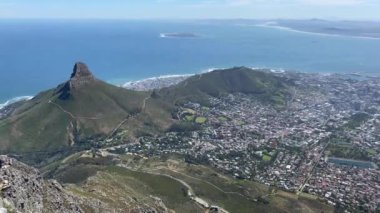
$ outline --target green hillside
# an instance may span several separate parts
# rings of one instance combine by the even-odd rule
[[[160,92],[162,96],[169,98],[177,104],[186,101],[194,101],[208,105],[208,97],[212,96],[214,97],[218,97],[225,94],[234,93],[242,93],[255,95],[260,100],[278,106],[284,106],[286,102],[288,82],[270,73],[262,71],[254,70],[244,67],[236,67],[231,69],[219,70],[194,76],[175,86],[163,89]]]
[[[0,121],[0,134],[1,138],[0,149],[3,153],[9,153],[25,155],[32,153],[38,157],[55,153],[66,151],[71,147],[76,148],[78,143],[89,137],[96,136],[106,137],[119,128],[123,129],[122,122],[126,123],[145,112],[145,117],[149,117],[151,110],[142,109],[150,96],[150,93],[144,92],[139,92],[128,90],[108,84],[93,77],[90,78],[78,76],[72,76],[70,80],[54,89],[49,90],[41,93],[15,110],[10,117],[4,120]],[[158,101],[154,102],[150,101],[155,105]],[[138,128],[134,124],[133,128]]]
[[[104,146],[110,136],[120,133],[118,137],[117,143],[124,143],[142,135],[155,135],[172,128],[177,121],[171,118],[175,105],[188,101],[193,101],[208,105],[208,98],[212,96],[216,97],[226,94],[237,92],[251,94],[255,96],[260,100],[280,107],[285,105],[288,85],[284,80],[268,72],[256,71],[242,67],[216,71],[194,76],[178,85],[152,92],[141,92],[133,91],[111,85],[95,78],[84,63],[77,63],[69,80],[56,88],[41,93],[31,100],[26,102],[19,107],[6,119],[0,121],[0,152],[15,154],[27,158],[26,161],[38,162],[52,156],[61,157],[71,151],[76,151],[95,146]]]

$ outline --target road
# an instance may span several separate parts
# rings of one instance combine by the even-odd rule
[[[210,185],[219,191],[225,194],[233,194],[241,196],[245,198],[246,198],[246,196],[238,192],[229,192],[225,191],[219,187],[213,184],[208,181],[207,181],[194,177],[191,176],[174,170],[169,170],[173,172],[184,176],[190,178],[197,180],[201,182],[203,182],[209,185]]]
[[[313,160],[312,164],[313,164],[311,169],[308,173],[306,178],[302,185],[298,189],[296,194],[298,195],[303,192],[304,189],[306,185],[312,176],[313,170],[314,172],[315,167],[318,163],[318,162],[322,156],[324,152],[330,143],[330,141],[329,140],[321,151]],[[326,125],[328,121],[328,120],[327,118],[323,125],[323,126],[327,126]]]

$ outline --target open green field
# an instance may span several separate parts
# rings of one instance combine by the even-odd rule
[[[263,155],[262,160],[263,158],[263,161],[267,162],[271,161],[272,157],[271,159],[271,156],[267,155]]]
[[[199,124],[203,124],[206,123],[207,119],[206,117],[197,117],[195,120],[195,122]]]
[[[358,147],[354,145],[350,144],[330,144],[327,149],[330,153],[330,156],[359,160],[370,161],[372,156],[376,155],[377,154],[376,150],[372,149],[366,149],[368,150],[361,149]]]
[[[367,149],[368,154],[372,156],[373,156],[377,155],[377,151],[374,149]]]
[[[190,122],[194,121],[195,117],[194,115],[187,115],[186,117],[185,115],[185,120]]]

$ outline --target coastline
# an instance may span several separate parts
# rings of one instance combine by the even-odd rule
[[[172,74],[156,76],[144,78],[141,79],[122,81],[109,80],[105,81],[115,86],[121,87],[124,88],[132,87],[137,84],[143,83],[151,81],[151,82],[165,80],[169,80],[175,78],[186,78],[199,74],[210,72],[221,69],[227,69],[225,68],[221,68],[211,67],[213,68],[202,69],[201,71],[190,74]],[[7,100],[2,100],[5,102],[1,103],[0,101],[0,110],[1,110],[10,105],[18,102],[32,99],[35,96],[25,95],[20,95]],[[261,69],[259,68],[250,68],[253,69]]]
[[[217,70],[228,69],[226,68],[222,68],[213,67],[206,69],[202,69],[201,71],[190,74],[175,74],[163,75],[145,78],[137,80],[130,80],[120,84],[120,83],[116,85],[124,88],[133,90],[142,91],[148,91],[150,90],[159,89],[177,84],[183,81],[192,76],[210,72]]]
[[[130,84],[144,82],[144,81],[155,80],[166,79],[175,78],[186,77],[190,77],[197,74],[174,74],[170,75],[163,75],[155,77],[150,77],[138,80],[134,80],[128,81],[118,86],[120,86],[124,87]]]
[[[0,104],[0,110],[6,107],[7,106],[12,105],[10,104],[16,103],[22,101],[26,101],[31,99],[35,96],[17,96],[19,97],[15,97],[6,101],[5,102]]]
[[[257,24],[255,25],[241,25],[244,26],[251,26],[258,27],[275,29],[292,32],[313,35],[336,37],[354,38],[359,39],[378,40],[380,40],[380,38],[376,37],[361,36],[349,35],[336,34],[326,33],[322,33],[307,31],[300,30],[288,27],[276,25],[261,24]]]
[[[148,81],[152,81],[169,79],[176,78],[185,78],[190,77],[195,75],[213,71],[219,69],[225,69],[223,68],[207,68],[209,69],[201,70],[201,71],[190,74],[172,74],[156,76],[139,79],[133,80],[106,80],[106,82],[115,86],[126,88],[128,85],[142,83]],[[32,99],[35,96],[27,95],[19,95],[21,96],[16,96],[9,99],[5,99],[0,102],[0,110],[4,109],[5,107],[17,102],[28,100]]]
[[[179,83],[184,80],[195,75],[203,74],[217,70],[229,69],[227,68],[221,68],[212,67],[210,68],[201,70],[201,71],[190,74],[171,74],[145,78],[137,80],[118,81],[117,83],[114,81],[106,81],[109,83],[116,86],[128,89],[137,90],[141,90],[140,85],[149,84],[153,87],[161,88],[173,85]],[[319,72],[305,72],[301,71],[282,68],[255,67],[251,67],[247,66],[249,68],[253,70],[265,70],[276,74],[280,74],[288,72],[302,73],[305,74],[312,73],[323,76],[329,76],[335,74],[345,76],[349,76],[353,75],[361,77],[370,78],[377,77],[375,76],[370,76],[363,73],[341,73]],[[0,110],[4,109],[5,107],[18,102],[32,99],[35,96],[19,96],[9,99],[2,103],[0,103]],[[145,89],[146,91],[151,89]]]

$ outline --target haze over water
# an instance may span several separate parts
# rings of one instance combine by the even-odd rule
[[[228,23],[222,24],[199,21],[174,22],[166,21],[107,21],[93,20],[89,21],[67,20],[32,20],[1,20],[0,25],[0,104],[11,98],[26,95],[34,95],[39,92],[56,86],[68,79],[73,66],[76,61],[85,61],[98,78],[117,84],[149,77],[171,74],[180,74],[197,73],[215,67],[220,68],[236,66],[262,67],[278,69],[286,69],[307,72],[338,73],[348,73],[357,72],[380,76],[380,40],[337,36],[327,36],[293,32],[284,30],[250,26],[245,26]],[[178,32],[194,33],[200,36],[196,38],[161,38],[159,33],[175,33]]]

